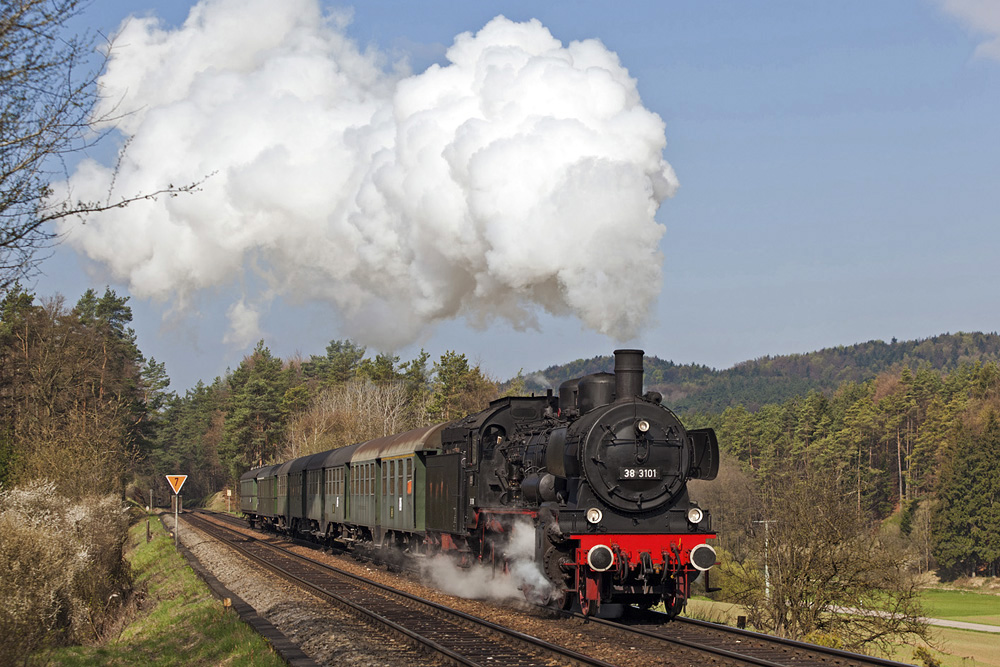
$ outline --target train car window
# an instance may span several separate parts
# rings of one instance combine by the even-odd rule
[[[391,460],[389,464],[387,472],[388,478],[389,488],[388,492],[390,496],[395,495],[395,476],[396,460]],[[387,467],[383,462],[383,468]]]
[[[406,490],[407,494],[412,494],[412,459],[405,459],[405,470]]]
[[[397,487],[399,490],[399,495],[403,495],[403,461],[400,459],[397,471],[396,470]]]

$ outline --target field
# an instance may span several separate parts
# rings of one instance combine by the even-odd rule
[[[940,627],[934,627],[932,633],[934,646],[938,649],[933,651],[933,655],[940,660],[944,667],[1000,667],[1000,634],[989,633]],[[950,590],[935,588],[924,591],[922,597],[928,617],[948,620],[1000,626],[1000,596],[963,590]],[[912,648],[903,646],[895,658],[911,662]]]
[[[928,617],[975,623],[1000,626],[1000,596],[961,590],[930,589],[924,592],[922,597]]]
[[[1000,634],[931,626],[932,655],[941,662],[942,667],[1000,667]],[[927,616],[933,618],[1000,626],[1000,596],[961,590],[934,589],[927,589],[922,596]],[[706,620],[734,624],[741,610],[735,605],[695,599],[690,602],[685,615]],[[901,645],[892,659],[912,664],[919,664],[913,657],[914,647]]]

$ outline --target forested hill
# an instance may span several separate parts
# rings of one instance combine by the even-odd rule
[[[891,369],[929,367],[936,370],[950,371],[966,363],[1000,361],[1000,334],[964,333],[959,332],[921,340],[884,342],[880,340],[820,350],[812,353],[762,357],[724,370],[716,370],[703,365],[689,364],[680,365],[651,355],[645,358],[645,384],[647,389],[661,392],[667,405],[679,412],[720,412],[727,407],[741,404],[752,411],[763,404],[780,403],[796,395],[804,395],[811,390],[831,392],[845,381],[863,382]],[[564,380],[602,371],[613,372],[613,356],[600,356],[551,367],[525,375],[527,391],[541,392],[550,387],[557,389]]]

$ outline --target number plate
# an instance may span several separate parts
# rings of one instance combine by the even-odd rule
[[[657,468],[637,467],[619,467],[619,480],[646,479],[659,480],[661,477],[660,472]]]

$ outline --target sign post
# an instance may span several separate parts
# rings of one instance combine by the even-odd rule
[[[166,475],[167,480],[174,492],[175,518],[174,533],[175,531],[175,547],[176,549],[178,539],[179,529],[178,515],[179,513],[179,494],[188,476],[186,475]]]

